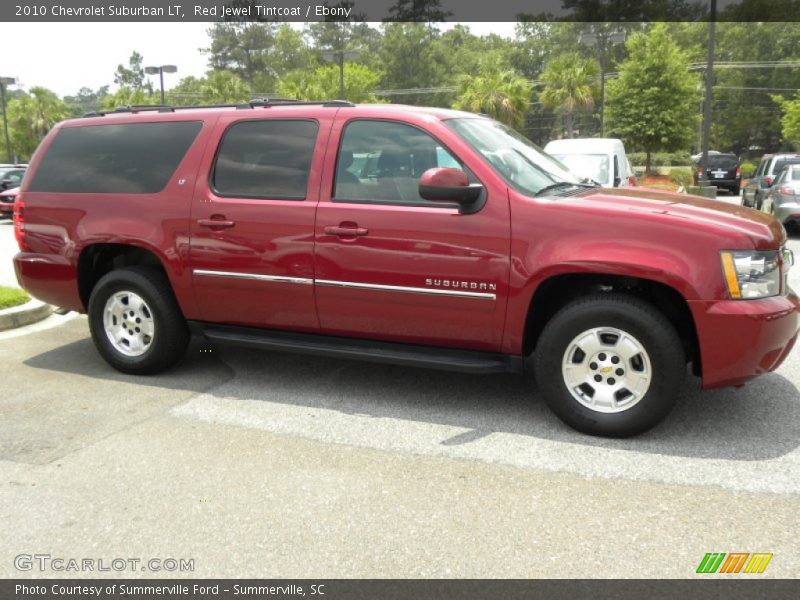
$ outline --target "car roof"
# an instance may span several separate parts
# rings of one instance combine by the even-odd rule
[[[486,116],[457,110],[434,107],[427,107],[397,104],[352,104],[348,102],[334,101],[328,103],[320,103],[283,102],[264,105],[255,103],[247,104],[218,106],[166,107],[151,106],[129,107],[108,112],[90,113],[80,118],[64,121],[61,125],[69,127],[87,125],[95,125],[107,122],[135,122],[141,119],[165,121],[201,118],[222,114],[235,113],[240,114],[244,117],[258,116],[260,111],[267,111],[271,114],[279,113],[288,115],[298,111],[307,111],[311,108],[322,111],[343,109],[358,108],[360,114],[373,112],[377,119],[381,117],[388,118],[405,114],[424,114],[440,120],[456,118],[480,118]]]
[[[621,140],[616,138],[567,138],[565,139],[552,140],[544,147],[547,148],[565,151],[577,151],[582,153],[588,151],[608,151],[612,149],[625,149]]]

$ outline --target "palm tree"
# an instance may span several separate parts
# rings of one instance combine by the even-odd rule
[[[574,137],[574,114],[579,110],[591,110],[594,105],[594,99],[598,91],[597,79],[599,70],[596,61],[584,59],[576,52],[561,55],[547,63],[542,76],[546,88],[540,93],[540,100],[545,107],[560,110],[563,116],[564,124],[568,138]]]
[[[8,116],[8,123],[11,130],[12,145],[15,153],[21,159],[29,158],[40,142],[54,124],[66,118],[67,114],[67,105],[51,91],[43,87],[33,87],[27,95],[17,97],[10,101],[7,108]]]
[[[459,84],[458,95],[453,107],[473,112],[485,113],[502,122],[513,127],[520,127],[524,122],[524,118],[531,102],[532,84],[512,70],[501,71],[493,69],[487,70],[481,69],[481,73],[476,76],[466,76],[462,77]]]

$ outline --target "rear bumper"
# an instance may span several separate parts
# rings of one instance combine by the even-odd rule
[[[76,267],[60,255],[20,252],[14,258],[14,263],[17,279],[22,288],[35,297],[49,304],[79,312],[85,312],[78,290]]]
[[[703,388],[707,389],[741,384],[761,374],[776,370],[792,350],[800,327],[800,299],[791,289],[788,295],[755,300],[707,302],[691,302],[690,306],[695,320],[700,346]]]

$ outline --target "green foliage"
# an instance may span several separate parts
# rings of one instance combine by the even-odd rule
[[[631,36],[626,44],[629,54],[628,58],[621,66],[618,79],[610,81],[607,87],[607,105],[606,114],[609,132],[623,139],[628,146],[646,151],[647,156],[646,164],[649,170],[649,156],[657,150],[672,151],[688,147],[696,134],[698,122],[698,108],[700,104],[700,84],[698,76],[688,72],[689,58],[670,38],[666,24],[658,23],[653,26],[648,34],[638,33]]]
[[[209,65],[212,71],[229,71],[237,75],[253,89],[266,92],[273,89],[278,74],[277,70],[279,66],[273,56],[280,26],[274,23],[252,22],[220,22],[213,25],[208,31],[211,42],[210,47],[202,50],[209,55]]]
[[[73,96],[65,96],[64,101],[67,106],[68,116],[72,117],[81,116],[87,113],[96,111],[101,108],[103,97],[108,95],[109,86],[106,85],[94,91],[87,87],[83,87]]]
[[[677,152],[656,152],[651,155],[651,166],[655,167],[668,166],[692,166],[691,156],[688,151],[679,151]],[[631,165],[640,166],[645,165],[647,160],[647,156],[645,152],[629,152],[627,155]]]
[[[278,82],[278,94],[282,97],[304,100],[315,100],[339,98],[340,94],[339,77],[339,65],[327,65],[318,68],[314,72],[296,71],[287,75]],[[344,66],[345,96],[348,101],[355,102],[379,102],[378,98],[372,93],[381,78],[380,74],[363,65],[347,62]]]
[[[670,180],[676,184],[685,188],[693,184],[693,178],[692,169],[688,167],[677,167],[670,170],[669,175]]]
[[[30,296],[24,291],[20,289],[4,286],[0,286],[0,309],[4,309],[24,304],[30,300]]]
[[[103,97],[101,103],[101,108],[105,110],[112,110],[124,106],[155,104],[160,103],[160,97],[144,89],[137,89],[126,87],[122,87],[113,94],[110,94]]]
[[[441,0],[398,0],[390,8],[389,13],[390,15],[389,20],[402,22],[439,22],[444,21],[453,14],[449,11],[443,10],[441,6]]]
[[[488,114],[494,118],[511,126],[519,128],[523,124],[525,114],[531,102],[532,84],[524,78],[510,70],[501,71],[497,70],[484,69],[474,76],[463,76],[459,84],[458,95],[453,107],[473,112]]]
[[[578,53],[573,52],[561,55],[548,62],[542,75],[545,87],[540,96],[540,100],[545,107],[559,110],[563,116],[565,129],[569,138],[574,137],[573,121],[575,113],[582,110],[591,111],[594,105],[594,100],[599,91],[597,79],[600,70],[596,61],[581,58]]]
[[[9,101],[7,108],[7,114],[12,150],[19,160],[28,160],[38,145],[53,125],[67,117],[68,111],[67,105],[51,91],[42,87],[33,87],[28,94],[16,97]]]
[[[200,85],[200,91],[202,95],[202,99],[204,103],[216,104],[246,102],[250,100],[251,93],[247,84],[238,76],[234,73],[220,70],[211,72]]]
[[[145,74],[143,66],[143,56],[134,50],[129,59],[129,63],[127,67],[121,64],[117,68],[114,77],[114,83],[119,86],[138,90],[149,86],[145,84]]]
[[[785,100],[779,97],[774,98],[780,105],[783,113],[781,118],[782,132],[783,138],[790,143],[796,148],[800,148],[800,92],[794,100]]]
[[[743,161],[740,166],[742,176],[746,178],[752,177],[756,170],[758,166],[754,163],[749,161]]]

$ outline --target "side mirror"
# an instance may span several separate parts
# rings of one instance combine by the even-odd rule
[[[456,202],[460,204],[467,204],[478,200],[484,187],[479,184],[470,184],[466,173],[459,169],[438,167],[429,169],[422,174],[419,181],[419,194],[423,199],[434,201]]]

